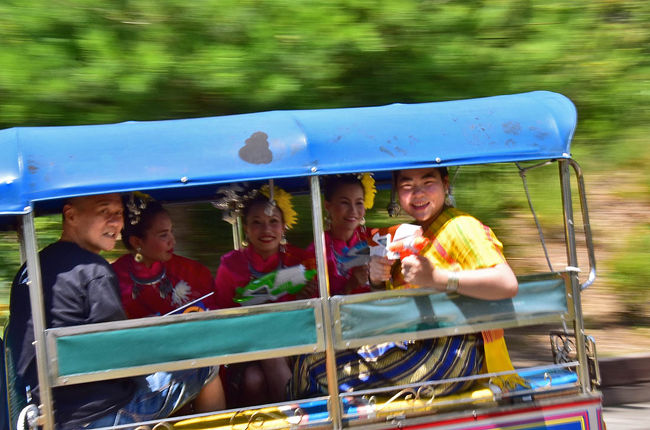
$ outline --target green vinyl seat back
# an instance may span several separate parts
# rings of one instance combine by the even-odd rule
[[[384,298],[375,298],[368,300],[346,297],[336,297],[333,301],[333,312],[340,325],[335,327],[336,348],[344,348],[353,344],[364,344],[362,339],[385,336],[387,340],[397,334],[401,334],[404,339],[424,331],[430,331],[431,337],[468,332],[474,332],[499,326],[512,326],[534,324],[544,319],[553,320],[568,316],[565,278],[560,273],[519,277],[519,292],[514,298],[490,301],[476,299],[465,296],[433,292],[423,295],[407,294],[401,296],[399,291],[393,291]],[[373,343],[382,339],[372,339]]]
[[[62,336],[55,330],[48,330],[48,335],[53,336],[58,365],[52,375],[55,379],[84,374],[96,374],[100,380],[105,371],[131,369],[129,374],[148,373],[148,369],[155,372],[155,365],[222,357],[218,362],[229,362],[229,357],[239,356],[241,361],[260,351],[278,350],[302,353],[315,351],[319,340],[316,328],[316,316],[313,308],[305,308],[272,312],[242,315],[219,318],[204,318],[172,321],[168,316],[169,323],[138,326],[97,331]],[[156,319],[160,322],[160,318],[149,318],[130,322]]]

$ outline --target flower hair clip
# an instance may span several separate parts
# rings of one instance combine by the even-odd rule
[[[269,199],[269,205],[271,205],[279,208],[283,215],[285,225],[287,229],[291,229],[297,222],[297,212],[294,210],[292,202],[292,195],[281,188],[277,186],[270,187],[269,185],[264,185],[259,190],[260,193]]]
[[[371,173],[363,173],[356,176],[360,180],[364,190],[364,205],[365,209],[370,209],[374,206],[374,201],[377,190],[376,191],[375,181]]]
[[[127,215],[130,225],[137,225],[140,221],[140,217],[142,212],[147,208],[148,204],[153,198],[147,194],[137,191],[130,193],[129,199],[126,203]]]

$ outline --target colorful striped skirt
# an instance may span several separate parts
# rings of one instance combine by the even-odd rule
[[[358,349],[337,352],[336,358],[339,392],[345,392],[408,384],[474,375],[480,373],[484,358],[481,335],[469,334],[467,335],[446,337],[413,342],[367,346]],[[327,394],[327,385],[325,353],[299,356],[296,360],[293,369],[293,376],[289,387],[291,398],[298,399]],[[433,385],[433,395],[444,395],[465,390],[472,385],[474,381],[463,381]]]

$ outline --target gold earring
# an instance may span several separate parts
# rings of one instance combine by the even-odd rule
[[[135,261],[139,263],[141,263],[142,262],[144,258],[142,254],[141,253],[142,249],[140,247],[135,251],[137,251],[134,257]]]
[[[363,226],[367,223],[366,222],[365,216],[361,218],[360,222],[359,222],[361,226]]]

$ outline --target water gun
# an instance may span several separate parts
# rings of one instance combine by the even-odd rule
[[[399,240],[395,240],[390,242],[387,247],[389,254],[389,259],[398,259],[390,257],[397,254],[400,260],[410,255],[416,255],[431,242],[428,238],[421,236],[414,237],[410,237]]]
[[[423,231],[421,227],[413,224],[401,224],[385,229],[376,229],[372,231],[372,237],[370,243],[370,256],[374,255],[382,257],[386,257],[391,260],[402,259],[409,255],[416,255],[430,243],[429,239],[423,236]]]
[[[355,245],[348,249],[344,249],[342,258],[342,268],[347,271],[355,267],[367,265],[370,259],[370,251],[368,243],[365,241],[360,241]]]
[[[308,281],[312,280],[316,274],[316,269],[307,269],[302,265],[297,265],[271,272],[257,279],[252,280],[250,283],[243,287],[237,287],[235,296],[233,300],[243,306],[255,305],[270,302],[276,301],[283,296],[289,294],[295,294],[302,290]]]

